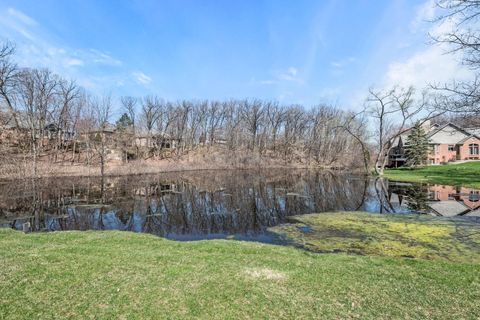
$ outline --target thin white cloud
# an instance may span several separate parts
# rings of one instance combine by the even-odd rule
[[[348,57],[348,58],[340,60],[333,61],[329,64],[334,68],[338,68],[336,69],[343,68],[348,65],[356,61],[356,58],[352,57]]]
[[[114,66],[118,66],[123,65],[121,61],[112,57],[108,54],[95,49],[90,49],[89,52],[88,56],[90,57],[92,62],[99,64]]]
[[[0,35],[3,35],[9,31],[12,31],[20,35],[24,38],[31,40],[35,40],[29,29],[34,27],[37,25],[36,21],[19,11],[12,8],[8,8],[8,9],[0,13]]]
[[[435,0],[428,0],[417,7],[414,19],[410,22],[410,29],[412,32],[416,32],[422,28],[425,24],[431,22],[436,16],[437,10],[437,6]]]
[[[259,84],[266,85],[270,85],[278,83],[277,81],[273,80],[262,80],[258,81]]]
[[[26,14],[14,8],[9,8],[5,11],[0,13],[0,36],[13,41],[17,44],[17,54],[20,60],[19,62],[28,66],[42,66],[54,68],[58,73],[69,67],[76,66],[81,66],[89,64],[96,64],[110,66],[118,66],[123,65],[121,61],[100,50],[92,49],[85,50],[81,49],[72,49],[56,45],[51,42],[42,30],[41,26],[32,18]]]
[[[285,83],[291,82],[299,84],[303,84],[304,80],[299,77],[299,70],[295,67],[291,66],[283,70],[278,70],[272,73],[275,75],[270,79],[257,80],[253,77],[250,81],[250,84],[257,85],[277,85]]]
[[[287,70],[280,72],[277,74],[277,79],[280,80],[296,82],[303,82],[298,76],[298,69],[294,67],[289,67]]]
[[[293,94],[293,93],[289,91],[286,91],[281,93],[277,96],[277,100],[281,102],[285,102],[289,99],[292,98]]]
[[[16,61],[20,66],[31,67],[47,67],[60,75],[76,79],[79,84],[93,91],[101,92],[114,86],[120,87],[131,80],[130,71],[124,70],[122,61],[101,50],[91,48],[85,49],[68,47],[53,41],[51,35],[35,20],[24,13],[14,8],[9,8],[0,12],[0,40],[10,40],[16,44]],[[108,67],[108,73],[104,74],[104,69],[98,67]],[[147,78],[142,78],[142,82],[149,81]]]
[[[7,14],[23,23],[24,24],[30,26],[36,26],[37,24],[37,22],[32,18],[28,16],[22,12],[17,10],[13,8],[8,8],[7,10]]]
[[[331,69],[330,71],[333,76],[338,77],[343,75],[348,66],[355,62],[357,58],[353,57],[349,57],[347,58],[330,62]]]
[[[71,66],[82,66],[84,65],[84,61],[81,60],[76,58],[70,58],[65,61],[65,63],[66,65]]]
[[[152,81],[151,77],[148,76],[142,72],[133,72],[132,74],[137,82],[140,84],[148,84]]]
[[[454,79],[459,80],[466,80],[471,76],[471,72],[463,66],[460,65],[455,57],[449,54],[445,54],[445,50],[441,47],[437,46],[433,46],[417,52],[405,60],[394,62],[390,64],[386,73],[386,86],[391,87],[397,85],[406,87],[411,86],[422,88],[434,83],[443,83],[448,82]]]
[[[454,80],[469,80],[473,75],[471,71],[460,63],[461,59],[461,55],[449,53],[449,49],[447,45],[443,44],[431,44],[422,46],[407,57],[390,63],[387,68],[385,78],[385,86],[390,87],[396,85],[405,86],[413,86],[420,89],[434,83],[445,83]],[[411,32],[414,33],[420,28],[432,36],[437,37],[451,30],[455,27],[455,21],[448,19],[440,23],[431,23],[437,13],[434,1],[428,0],[417,10],[417,14],[411,24],[417,27]],[[423,22],[424,26],[419,25]]]

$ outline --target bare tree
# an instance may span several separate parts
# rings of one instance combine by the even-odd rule
[[[246,124],[246,128],[249,133],[251,137],[251,148],[253,152],[258,142],[257,139],[260,128],[263,124],[265,117],[264,118],[265,110],[261,101],[259,100],[247,101],[249,100],[244,100],[241,105],[241,110],[243,119]]]
[[[279,105],[278,102],[268,102],[266,106],[266,111],[267,117],[271,130],[272,149],[275,153],[277,142],[277,137],[284,121],[287,113],[285,107]]]
[[[79,101],[81,105],[79,112],[79,117],[76,124],[76,129],[80,138],[82,138],[82,142],[85,144],[83,152],[85,153],[85,161],[88,168],[89,174],[92,163],[93,151],[93,147],[95,135],[95,130],[97,130],[96,109],[96,102],[94,98],[85,93],[84,93]]]
[[[239,139],[241,134],[242,116],[240,109],[240,102],[233,100],[231,100],[224,103],[225,121],[225,130],[228,134],[227,143],[230,150],[233,150],[240,144]]]
[[[161,111],[160,107],[162,103],[161,99],[155,96],[148,96],[143,99],[142,104],[141,115],[143,123],[147,132],[147,147],[151,147],[150,146],[152,131],[156,126],[158,120],[161,116]]]
[[[369,90],[369,96],[366,103],[366,111],[370,116],[374,118],[376,128],[377,148],[375,158],[375,173],[382,175],[387,164],[390,150],[394,147],[395,140],[407,130],[413,123],[417,121],[421,124],[428,120],[441,114],[442,112],[431,106],[429,93],[423,91],[419,98],[415,98],[415,91],[413,87],[405,89],[396,87],[390,90],[382,91]]]
[[[132,121],[133,133],[134,135],[136,132],[135,128],[136,124],[136,107],[138,103],[138,99],[134,97],[128,96],[123,96],[122,95],[121,100],[122,107],[128,115],[131,121]]]
[[[365,112],[362,111],[358,113],[351,113],[347,116],[345,120],[341,125],[344,130],[357,141],[361,148],[362,153],[363,157],[364,169],[366,174],[370,174],[371,153],[369,144],[368,143],[369,139],[368,130],[368,119],[366,116]]]
[[[12,57],[15,51],[15,47],[11,42],[0,43],[0,99],[4,101],[8,109],[8,111],[13,119],[16,127],[19,128],[19,122],[17,114],[17,110],[15,110],[13,99],[14,99],[15,92],[18,74],[19,74],[19,70],[16,64],[12,61]]]
[[[291,161],[294,156],[297,149],[297,141],[303,138],[305,131],[308,126],[308,119],[306,115],[305,111],[303,107],[299,105],[292,105],[294,106],[289,106],[286,115],[284,127],[283,142],[283,153],[285,162]]]
[[[74,129],[73,124],[73,115],[75,102],[80,96],[80,90],[74,81],[59,78],[57,92],[58,92],[57,96],[58,106],[54,112],[52,125],[54,123],[55,135],[55,142],[54,146],[55,152],[54,154],[56,162],[59,150],[61,147],[65,147],[65,139],[71,135]]]
[[[45,129],[47,122],[51,117],[54,106],[54,100],[57,94],[58,77],[47,69],[38,70],[36,69],[25,69],[18,76],[18,82],[16,87],[19,99],[25,118],[25,122],[28,126],[33,163],[33,176],[37,178],[37,165],[39,156],[42,150],[45,133]]]
[[[105,168],[108,146],[109,143],[106,130],[108,125],[112,110],[112,103],[110,95],[105,95],[100,98],[91,98],[90,102],[94,117],[96,130],[93,137],[94,143],[94,147],[98,155],[100,160],[100,164],[101,176],[104,177],[105,173]]]
[[[78,150],[77,149],[78,134],[80,133],[81,129],[80,125],[82,120],[82,116],[84,108],[88,105],[88,101],[86,92],[82,89],[79,88],[78,93],[78,97],[74,101],[74,103],[70,111],[71,113],[71,131],[73,134],[72,155],[71,162],[72,166],[75,162],[75,156]]]
[[[444,26],[453,25],[451,29],[441,28],[447,30],[439,35],[431,35],[434,43],[446,45],[449,48],[447,53],[461,53],[462,63],[467,66],[473,71],[475,75],[473,81],[455,81],[449,84],[432,84],[433,89],[441,90],[444,93],[442,101],[439,101],[438,106],[446,110],[453,112],[480,114],[480,30],[479,26],[480,12],[480,1],[476,0],[437,0],[436,3],[441,10],[441,15],[433,21],[438,24],[444,24]]]

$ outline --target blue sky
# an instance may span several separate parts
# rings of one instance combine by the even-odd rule
[[[0,0],[0,39],[9,39],[17,44],[17,60],[21,66],[48,67],[62,75],[76,79],[78,83],[95,93],[111,93],[116,96],[156,94],[167,99],[220,99],[254,97],[308,105],[327,102],[346,108],[357,109],[361,104],[370,86],[381,88],[397,84],[421,87],[430,82],[468,77],[468,72],[459,67],[454,57],[443,54],[442,48],[429,46],[426,33],[439,31],[428,20],[437,14],[430,0],[394,0],[390,1],[362,0],[289,1],[285,0],[201,1],[178,0],[174,1],[92,1],[88,0],[48,1]]]

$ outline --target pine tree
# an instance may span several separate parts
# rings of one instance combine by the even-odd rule
[[[424,165],[427,163],[429,150],[429,140],[426,133],[418,121],[410,131],[405,148],[406,148],[406,159],[407,157],[406,165],[412,167]]]
[[[118,130],[123,131],[132,126],[133,124],[132,120],[130,118],[127,113],[124,113],[119,119],[116,123],[116,126]]]

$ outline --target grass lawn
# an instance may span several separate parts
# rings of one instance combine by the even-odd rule
[[[385,170],[385,176],[393,180],[415,182],[426,182],[439,184],[467,186],[480,189],[480,161],[472,162],[458,164],[436,165],[428,166],[416,169],[403,168],[395,169],[389,169]]]
[[[480,265],[471,263],[391,257],[338,254],[317,254],[291,247],[227,240],[214,240],[190,242],[175,242],[149,235],[117,231],[91,232],[64,232],[25,234],[4,228],[0,233],[0,319],[36,319],[55,318],[137,319],[160,318],[183,319],[193,318],[220,319],[311,318],[333,319],[346,318],[379,319],[429,318],[434,319],[478,319],[480,315]],[[425,237],[425,232],[416,232],[420,238]]]

